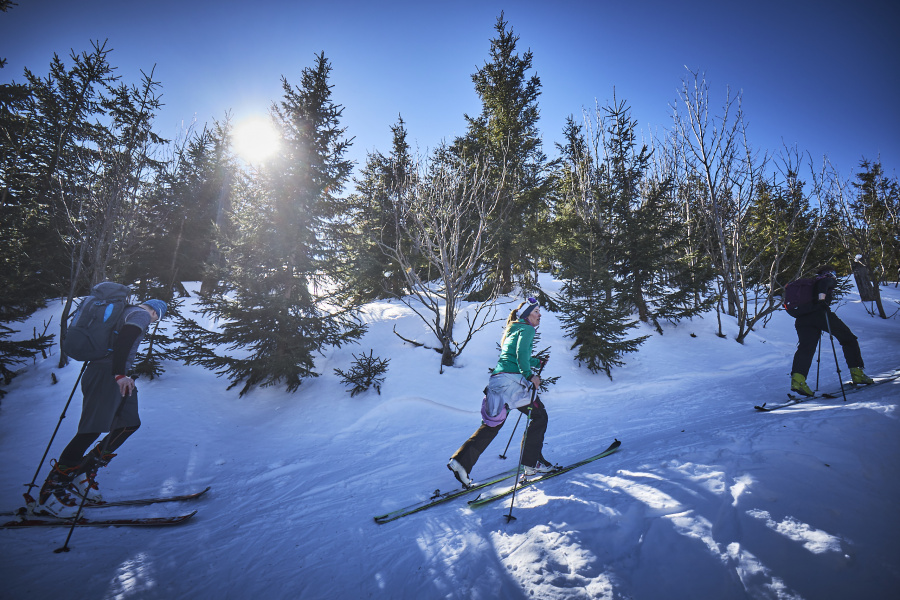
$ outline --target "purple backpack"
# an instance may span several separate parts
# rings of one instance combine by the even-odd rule
[[[791,282],[785,286],[783,305],[788,314],[795,318],[809,313],[814,310],[814,287],[816,282],[816,278],[802,278]]]

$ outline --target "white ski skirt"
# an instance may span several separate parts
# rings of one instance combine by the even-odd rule
[[[507,373],[499,373],[491,376],[487,389],[487,394],[483,401],[482,412],[483,421],[490,426],[496,426],[502,423],[506,417],[507,410],[518,408],[528,405],[531,401],[532,383],[521,374]]]

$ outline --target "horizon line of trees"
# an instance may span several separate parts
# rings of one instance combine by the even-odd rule
[[[646,339],[631,332],[642,321],[656,331],[715,307],[721,337],[725,318],[736,322],[738,343],[779,309],[783,285],[825,263],[856,276],[861,291],[871,292],[872,314],[888,319],[878,285],[897,276],[900,265],[900,184],[877,162],[862,159],[854,179],[844,181],[827,161],[817,168],[801,150],[787,147],[772,155],[750,145],[739,93],[714,104],[704,75],[689,71],[678,96],[671,130],[642,142],[628,102],[618,99],[566,119],[554,159],[545,155],[538,124],[541,81],[532,71],[533,53],[518,51],[518,39],[500,13],[486,63],[471,76],[482,106],[480,114],[466,116],[467,132],[422,156],[412,155],[402,115],[392,127],[391,149],[370,152],[355,178],[346,152],[352,143],[332,95],[331,66],[323,51],[300,74],[299,84],[282,78],[283,95],[269,110],[281,140],[275,158],[252,168],[242,164],[231,149],[229,116],[168,141],[152,130],[161,85],[149,70],[137,84],[125,84],[110,63],[110,51],[100,42],[65,62],[56,55],[42,77],[25,68],[25,82],[0,84],[0,254],[0,377],[8,384],[18,366],[54,342],[47,330],[26,341],[11,341],[12,328],[51,297],[65,298],[58,339],[63,339],[74,301],[100,281],[111,279],[130,284],[138,297],[157,296],[170,302],[178,335],[157,337],[138,370],[152,377],[162,372],[161,356],[201,365],[226,376],[242,395],[255,386],[284,385],[291,392],[316,373],[315,354],[358,340],[366,332],[357,309],[375,299],[398,298],[419,315],[434,339],[415,343],[439,352],[436,369],[452,365],[476,331],[499,319],[499,300],[511,294],[535,295],[559,315],[580,364],[607,375]],[[201,281],[201,319],[180,315],[181,281]],[[558,297],[542,293],[537,273],[551,271],[563,284]]]

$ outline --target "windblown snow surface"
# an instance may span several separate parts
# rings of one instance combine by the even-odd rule
[[[471,510],[463,498],[383,525],[372,518],[459,485],[445,467],[449,455],[478,427],[481,393],[495,360],[502,322],[478,332],[453,367],[440,374],[438,354],[406,344],[392,332],[432,344],[423,322],[400,302],[368,304],[363,314],[370,327],[360,345],[329,351],[316,362],[321,377],[305,381],[294,394],[275,388],[256,389],[242,397],[209,371],[168,361],[163,377],[139,382],[143,425],[98,478],[107,499],[190,492],[209,485],[213,489],[200,500],[143,507],[91,509],[89,517],[159,516],[200,511],[188,524],[167,528],[77,528],[65,553],[52,552],[64,544],[66,529],[0,530],[0,598],[231,599],[457,598],[464,599],[864,599],[900,598],[900,456],[900,380],[846,396],[847,400],[816,400],[770,414],[756,411],[753,405],[785,401],[796,338],[791,317],[780,311],[739,345],[733,320],[723,316],[726,339],[718,337],[716,313],[667,327],[662,337],[643,325],[650,338],[608,378],[576,364],[556,314],[544,310],[538,347],[552,347],[545,375],[561,378],[542,398],[551,416],[543,454],[562,465],[599,452],[618,437],[621,451],[572,472],[525,489],[516,495],[512,522],[508,523],[509,499]],[[19,507],[77,377],[79,362],[60,370],[54,354],[28,365],[9,387],[0,409],[0,497],[5,511]],[[900,368],[900,317],[874,319],[853,293],[835,310],[859,337],[868,374],[878,377]],[[349,369],[354,357],[370,350],[391,362],[384,387],[351,398],[332,369]],[[475,480],[509,469],[518,456],[519,426],[506,460],[499,459],[515,422],[511,418],[473,470]],[[831,343],[823,336],[818,389],[831,392],[840,389]],[[77,392],[49,453],[54,458],[75,432],[82,398]],[[24,336],[53,316],[53,330],[61,308],[57,302],[20,325]],[[888,310],[896,312],[900,291],[894,285],[881,288]],[[850,375],[837,345],[838,364],[845,379]],[[544,274],[542,284],[552,292],[559,285]],[[817,362],[809,378],[815,387]]]

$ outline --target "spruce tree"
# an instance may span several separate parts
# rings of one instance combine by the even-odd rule
[[[478,116],[464,115],[469,128],[466,134],[453,142],[452,151],[456,156],[469,161],[487,160],[496,165],[492,176],[498,183],[504,170],[503,204],[494,216],[490,227],[499,234],[496,249],[490,256],[494,275],[491,280],[502,293],[510,293],[514,282],[520,282],[525,289],[533,289],[534,282],[531,276],[536,261],[535,250],[546,233],[542,228],[548,217],[548,208],[542,199],[546,191],[545,162],[538,125],[541,82],[536,74],[528,75],[533,65],[533,55],[530,50],[520,55],[516,51],[519,39],[507,25],[502,12],[495,25],[496,37],[491,39],[490,60],[471,76],[483,108]]]
[[[408,291],[401,265],[382,250],[383,247],[395,248],[400,234],[395,207],[396,199],[411,182],[414,172],[404,121],[400,118],[392,128],[392,148],[390,154],[386,156],[377,151],[370,153],[360,178],[355,182],[355,191],[348,199],[348,213],[344,232],[341,236],[345,258],[342,276],[358,301],[363,302],[389,297],[399,297]]]
[[[54,54],[47,77],[40,77],[25,68],[28,101],[11,105],[16,112],[4,124],[4,143],[10,144],[12,160],[3,174],[17,234],[11,238],[15,269],[33,273],[18,287],[29,294],[66,298],[60,324],[60,342],[65,338],[67,318],[75,297],[87,292],[91,285],[106,279],[121,279],[132,253],[143,242],[134,235],[134,216],[143,210],[147,182],[159,164],[151,157],[163,140],[152,132],[154,113],[161,105],[152,71],[137,85],[122,84],[108,60],[110,50],[95,42],[91,51],[71,54],[69,67]],[[60,354],[61,367],[68,359]],[[26,122],[28,127],[17,127],[16,123]]]
[[[0,274],[0,321],[11,321],[5,313],[10,310],[29,312],[43,305],[43,299],[53,294],[54,287],[43,272],[48,253],[37,251],[37,242],[48,249],[55,237],[46,224],[47,206],[34,191],[34,147],[31,140],[27,107],[32,101],[30,86],[22,84],[2,84],[0,88],[0,208],[0,262],[3,266]]]
[[[631,318],[630,308],[618,302],[613,292],[614,281],[606,271],[606,264],[590,264],[593,257],[588,257],[574,268],[580,273],[565,281],[561,289],[558,304],[560,312],[559,319],[567,336],[573,340],[570,349],[577,349],[575,359],[586,366],[592,372],[603,371],[612,380],[611,368],[624,365],[622,359],[627,353],[635,352],[648,336],[628,337],[628,332],[637,326],[638,321]]]
[[[852,183],[855,194],[850,201],[844,204],[842,212],[844,224],[842,231],[848,255],[853,256],[860,255],[858,261],[868,275],[874,295],[874,300],[879,316],[884,319],[888,318],[880,292],[880,282],[896,279],[900,265],[900,192],[900,184],[896,178],[891,178],[886,175],[880,162],[871,162],[863,158],[860,163],[860,170]]]
[[[0,264],[4,265],[0,272],[0,384],[8,385],[17,374],[16,368],[53,344],[53,335],[34,331],[31,339],[24,339],[11,324],[23,321],[35,310],[43,306],[49,286],[42,281],[40,256],[33,256],[25,250],[32,242],[29,237],[35,224],[45,212],[37,198],[31,193],[29,186],[33,181],[29,168],[28,137],[28,119],[24,116],[31,98],[31,90],[26,84],[0,84],[0,208]],[[6,10],[10,3],[1,3],[0,9]],[[0,389],[0,399],[7,393]]]
[[[622,364],[624,354],[636,351],[647,336],[628,338],[628,332],[639,324],[631,315],[631,305],[620,300],[616,288],[618,284],[611,270],[612,255],[607,220],[609,213],[600,205],[599,175],[581,127],[569,116],[564,131],[564,142],[556,145],[561,155],[553,179],[557,197],[556,216],[553,227],[558,240],[554,256],[558,268],[557,275],[564,282],[555,304],[560,313],[559,317],[567,336],[573,340],[571,348],[577,349],[576,358],[593,372],[602,370],[612,379],[611,369]]]
[[[14,119],[28,124],[10,137],[4,136],[3,145],[10,144],[15,160],[5,164],[4,186],[11,192],[6,201],[11,201],[20,219],[16,226],[17,234],[9,240],[25,272],[40,273],[40,277],[25,277],[36,294],[45,297],[71,295],[72,290],[87,291],[91,280],[82,263],[89,252],[80,235],[95,215],[89,200],[95,176],[93,167],[102,161],[97,148],[104,142],[105,129],[97,123],[104,116],[103,95],[114,79],[113,68],[108,61],[109,50],[95,44],[92,52],[71,53],[69,68],[59,56],[53,55],[47,76],[39,76],[26,68],[24,72],[28,94],[27,101],[16,105]]]
[[[188,363],[202,364],[228,376],[232,387],[242,383],[241,396],[254,386],[286,385],[288,391],[296,391],[304,379],[317,376],[314,355],[327,346],[338,346],[358,339],[365,329],[354,316],[352,304],[345,304],[346,292],[330,275],[337,273],[339,249],[332,224],[342,207],[338,196],[349,176],[352,164],[344,156],[351,142],[344,137],[345,129],[339,126],[342,108],[333,102],[328,78],[332,68],[323,54],[319,54],[313,67],[304,68],[299,87],[282,80],[283,98],[273,109],[273,118],[282,133],[278,156],[260,171],[259,179],[236,204],[234,214],[236,233],[226,249],[227,265],[218,291],[204,296],[201,303],[203,315],[218,319],[221,328],[214,331],[190,323],[181,328],[186,347],[184,356]]]
[[[634,307],[640,320],[652,324],[659,333],[663,332],[659,321],[663,319],[674,322],[687,318],[708,307],[708,302],[695,305],[690,302],[697,288],[688,283],[695,280],[686,271],[690,266],[684,259],[688,251],[686,225],[678,213],[673,176],[664,169],[653,171],[651,162],[652,150],[645,144],[638,147],[636,133],[637,123],[625,101],[614,101],[603,109],[604,114],[597,125],[605,130],[602,145],[604,154],[598,165],[597,186],[597,212],[601,217],[610,253],[610,261],[620,294],[619,302]],[[700,281],[701,287],[705,287],[706,281]]]
[[[787,171],[784,182],[778,182],[773,176],[771,181],[766,181],[758,188],[754,204],[748,212],[746,243],[749,256],[755,257],[753,262],[743,266],[743,276],[752,285],[762,286],[768,283],[770,269],[776,269],[784,285],[803,271],[810,271],[831,258],[830,252],[827,256],[812,250],[821,246],[813,241],[819,234],[816,211],[811,209],[808,199],[803,193],[804,182],[800,180],[796,172]]]
[[[236,176],[235,160],[228,147],[228,124],[215,123],[210,127],[203,127],[199,132],[189,132],[175,149],[173,158],[157,174],[143,211],[136,215],[135,230],[144,241],[136,251],[129,265],[127,281],[150,277],[166,286],[181,290],[182,281],[199,281],[203,278],[211,247],[216,241],[218,216],[223,195],[228,196],[230,192],[230,183]]]

